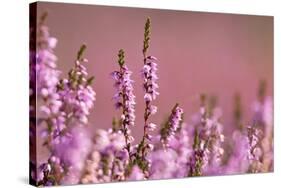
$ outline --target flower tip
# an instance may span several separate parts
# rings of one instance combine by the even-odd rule
[[[85,51],[87,46],[85,45],[87,44],[82,44],[77,54],[77,60],[80,60],[81,59],[84,52]]]
[[[125,60],[125,51],[122,49],[120,49],[118,53],[118,64],[121,66],[123,66],[125,62],[124,58]]]

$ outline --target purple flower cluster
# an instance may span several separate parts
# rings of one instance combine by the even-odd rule
[[[144,65],[141,71],[144,93],[144,121],[142,125],[144,131],[141,140],[135,145],[131,130],[135,125],[135,96],[133,92],[133,86],[132,73],[125,62],[125,52],[121,49],[118,54],[118,70],[111,73],[114,82],[115,94],[113,98],[116,109],[120,111],[120,116],[113,124],[113,129],[98,129],[92,133],[90,127],[89,116],[94,106],[96,94],[91,85],[95,77],[89,77],[86,67],[87,59],[82,57],[86,47],[82,45],[78,53],[73,67],[66,78],[62,78],[56,64],[57,59],[53,52],[57,40],[49,36],[49,32],[42,19],[38,26],[37,37],[36,65],[31,64],[32,71],[30,77],[30,83],[37,84],[30,87],[30,96],[36,95],[37,99],[36,103],[32,103],[30,112],[34,112],[38,106],[39,113],[33,126],[38,127],[38,131],[33,129],[31,135],[44,143],[38,147],[47,154],[38,161],[31,161],[32,166],[31,177],[37,186],[44,186],[61,184],[65,185],[112,182],[120,181],[177,178],[198,176],[232,174],[251,172],[252,173],[273,171],[273,126],[272,99],[265,94],[265,83],[261,82],[258,94],[258,99],[254,106],[253,119],[248,127],[244,127],[241,98],[236,96],[233,131],[230,136],[224,129],[227,125],[223,119],[222,110],[217,104],[215,99],[206,95],[201,95],[201,103],[199,112],[192,116],[191,121],[184,120],[184,113],[182,108],[177,104],[172,108],[167,119],[159,123],[159,130],[156,124],[150,121],[150,117],[157,112],[157,107],[153,104],[159,94],[157,80],[157,59],[153,56],[147,56],[149,46],[151,23],[148,18],[145,25],[143,48]],[[155,135],[149,133],[155,130],[159,131]]]
[[[83,167],[83,162],[91,144],[89,137],[83,128],[78,128],[82,125],[87,125],[88,121],[88,116],[95,100],[95,93],[90,85],[93,78],[87,78],[87,69],[80,63],[85,63],[87,60],[80,57],[85,48],[84,44],[80,50],[74,67],[69,73],[69,78],[60,80],[60,71],[58,71],[56,63],[57,59],[53,52],[56,45],[56,39],[49,36],[48,28],[44,24],[44,18],[42,18],[39,23],[37,34],[36,67],[35,65],[36,81],[37,104],[39,111],[37,122],[38,129],[42,140],[49,151],[49,156],[45,163],[39,164],[32,173],[38,185],[71,184],[79,183],[79,175]]]
[[[248,127],[247,129],[248,137],[248,157],[250,166],[249,167],[250,172],[256,173],[257,172],[261,172],[262,170],[262,162],[261,160],[263,153],[261,146],[262,131],[256,128],[252,127]]]
[[[145,58],[144,63],[145,61],[142,71],[142,77],[144,81],[143,86],[145,92],[144,97],[145,104],[144,123],[144,131],[143,142],[145,142],[145,140],[151,140],[151,135],[149,135],[148,131],[152,131],[156,129],[156,124],[148,122],[149,116],[155,114],[157,111],[157,106],[153,105],[152,106],[152,101],[156,99],[157,95],[159,95],[160,94],[156,91],[158,88],[158,83],[157,85],[156,81],[158,78],[156,74],[157,69],[156,58],[152,56],[148,56],[150,57]]]
[[[157,62],[156,64],[157,58],[153,56],[148,56],[145,60],[145,62],[141,73],[144,80],[144,82],[143,87],[145,92],[144,99],[146,103],[150,104],[150,102],[151,102],[156,99],[157,95],[159,95],[160,94],[156,91],[159,87],[156,81],[158,78],[156,73],[157,69]],[[151,106],[148,107],[148,113],[154,114],[157,110],[158,109],[154,106],[149,105]]]
[[[86,68],[82,64],[88,61],[85,59],[75,61],[75,67],[69,73],[69,78],[61,80],[59,87],[59,94],[63,102],[63,111],[67,114],[66,117],[70,126],[72,124],[77,124],[86,125],[88,122],[88,116],[90,113],[90,111],[93,107],[95,99],[95,93],[92,87],[90,86],[89,79],[87,81],[88,72],[87,74]]]
[[[193,151],[191,156],[190,157],[188,165],[189,170],[188,175],[191,176],[201,176],[204,168],[208,164],[210,152],[209,144],[210,138],[211,129],[212,125],[212,121],[208,118],[208,114],[206,106],[206,97],[205,95],[201,95],[201,105],[199,114],[196,117],[195,127],[193,131],[194,133],[193,139],[194,137],[193,146]]]
[[[163,145],[162,141],[157,140],[154,144],[156,146],[154,150],[148,154],[148,160],[150,161],[149,178],[150,179],[176,178],[186,177],[188,173],[188,168],[187,168],[192,151],[190,147],[191,142],[187,131],[186,130],[186,123],[180,131],[175,132],[175,134],[169,138],[169,147],[162,147]]]
[[[227,162],[227,164],[224,168],[224,174],[232,174],[245,173],[248,171],[249,167],[248,152],[244,152],[247,151],[249,147],[247,135],[243,132],[240,131],[242,130],[235,130],[232,135],[232,144],[233,146],[231,154]]]
[[[135,97],[133,93],[133,88],[132,84],[133,82],[130,77],[131,77],[132,72],[129,70],[125,64],[124,55],[124,51],[120,49],[118,56],[119,57],[118,62],[120,70],[112,72],[111,74],[114,80],[115,81],[114,86],[116,90],[116,93],[113,98],[114,98],[115,102],[115,107],[122,110],[122,113],[120,118],[122,123],[122,125],[121,129],[125,137],[126,146],[129,156],[131,156],[131,143],[132,143],[134,139],[133,138],[130,134],[131,132],[130,127],[134,126],[135,124],[135,109],[134,107],[136,103],[135,101]]]
[[[57,84],[59,81],[60,72],[57,68],[56,62],[58,58],[54,55],[53,51],[58,40],[50,36],[48,29],[44,24],[44,18],[41,18],[38,28],[37,35],[37,41],[36,62],[35,67],[36,87],[37,99],[41,101],[40,106],[38,106],[39,112],[38,116],[37,125],[44,128],[41,128],[43,136],[47,137],[47,143],[48,147],[50,144],[49,142],[56,136],[61,128],[61,122],[65,121],[61,116],[60,109],[63,103],[57,91]]]
[[[213,175],[213,174],[217,175],[222,173],[223,172],[221,168],[222,159],[224,154],[224,150],[223,146],[224,140],[224,136],[222,128],[223,126],[220,121],[221,116],[221,112],[220,108],[217,107],[213,109],[213,113],[211,117],[210,117],[208,121],[210,129],[209,141],[209,145],[208,149],[210,150],[208,164],[206,168],[204,170],[204,174],[209,175]]]
[[[145,120],[144,127],[144,132],[143,141],[145,142],[146,139],[151,140],[150,136],[151,137],[148,133],[148,131],[153,131],[156,127],[157,126],[153,123],[148,123],[148,120],[149,116],[155,114],[157,111],[157,106],[153,105],[152,106],[152,101],[156,99],[157,95],[159,95],[160,94],[156,91],[159,87],[156,81],[158,78],[157,73],[156,75],[157,69],[157,58],[153,56],[148,56],[147,58],[145,52],[144,55],[144,65],[142,70],[141,73],[144,83],[143,84],[143,88],[145,93],[144,96],[145,105],[144,122]],[[148,46],[148,40],[144,39],[144,43],[147,43],[147,48]],[[150,25],[145,28],[146,30],[150,30]],[[148,18],[146,25],[149,23],[150,24],[150,20]],[[149,35],[149,31],[146,32],[146,34]]]
[[[161,138],[160,138],[164,148],[170,147],[169,146],[169,141],[173,138],[176,133],[177,130],[180,129],[181,123],[183,119],[182,120],[183,114],[183,110],[176,104],[172,111],[168,121],[161,131]]]
[[[125,168],[128,163],[129,158],[128,153],[124,149],[126,145],[125,139],[123,133],[120,131],[115,132],[111,129],[107,130],[98,130],[94,137],[92,150],[85,164],[85,171],[81,179],[82,183],[98,183],[116,181],[120,181],[125,180],[125,176],[126,170]]]
[[[263,135],[261,139],[261,145],[263,152],[263,156],[261,157],[264,165],[263,166],[263,171],[267,171],[271,170],[272,171],[274,166],[273,161],[274,152],[273,149],[274,149],[273,142],[273,108],[272,99],[270,96],[266,96],[266,92],[267,88],[266,83],[263,79],[259,84],[258,95],[258,99],[254,104],[254,117],[253,119],[255,126],[259,128],[263,133]]]
[[[84,127],[73,127],[65,136],[61,136],[61,139],[59,143],[54,144],[54,149],[53,154],[49,160],[51,165],[54,169],[51,173],[56,176],[63,176],[59,178],[61,184],[70,185],[79,183],[80,179],[80,175],[84,168],[84,162],[91,148],[92,143],[89,135],[87,131]],[[60,170],[55,170],[56,168]]]
[[[157,125],[149,121],[149,117],[157,112],[157,106],[153,105],[152,101],[156,99],[156,98],[159,93],[157,90],[159,87],[156,81],[158,77],[156,73],[157,71],[157,58],[153,56],[147,56],[146,54],[149,46],[150,34],[150,21],[149,17],[146,21],[145,28],[143,46],[144,65],[141,71],[141,75],[143,80],[144,98],[145,103],[144,118],[143,136],[141,142],[135,146],[135,159],[134,163],[137,163],[147,178],[148,174],[148,167],[151,165],[147,159],[147,154],[153,150],[154,146],[149,143],[153,138],[148,132],[154,131],[157,127]]]

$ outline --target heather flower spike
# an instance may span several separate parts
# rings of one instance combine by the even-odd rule
[[[188,164],[189,168],[188,176],[201,176],[202,174],[203,156],[203,152],[204,152],[200,147],[200,140],[199,133],[197,129],[196,128],[194,134],[193,149],[193,153]]]
[[[150,36],[150,32],[151,24],[150,18],[147,18],[145,25],[144,37],[143,46],[143,54],[144,58],[146,58],[146,54],[149,47]]]
[[[209,157],[209,152],[210,154],[209,147],[210,136],[211,130],[210,132],[211,123],[210,119],[208,117],[207,104],[206,105],[207,98],[205,94],[201,94],[200,97],[200,110],[199,115],[200,119],[198,124],[194,131],[194,136],[193,151],[188,164],[189,169],[188,176],[201,176],[203,171],[203,167],[208,163]]]
[[[41,101],[40,105],[38,105],[39,112],[38,116],[40,117],[41,121],[37,125],[43,128],[42,132],[44,143],[50,151],[52,148],[51,143],[61,130],[60,124],[56,122],[62,122],[60,109],[62,105],[62,102],[57,91],[57,85],[59,81],[59,77],[61,73],[57,68],[57,58],[53,51],[58,40],[50,36],[49,29],[45,24],[45,20],[47,16],[47,13],[43,13],[39,22],[37,33],[37,37],[36,60],[32,65],[36,72],[35,76],[33,81],[36,88],[33,88],[32,94],[38,92],[37,96],[37,100]]]
[[[157,58],[153,56],[147,56],[147,51],[149,46],[150,36],[150,29],[151,25],[150,18],[147,18],[145,25],[144,32],[143,51],[144,61],[144,65],[141,72],[141,75],[143,79],[143,88],[145,93],[144,96],[145,107],[144,118],[144,130],[143,137],[140,143],[137,147],[136,160],[139,166],[143,171],[143,172],[147,173],[147,169],[149,165],[149,163],[146,158],[147,154],[153,149],[152,145],[148,143],[151,141],[152,137],[148,132],[156,129],[156,124],[149,122],[149,117],[157,112],[157,107],[151,103],[156,99],[157,95],[160,95],[157,91],[158,87],[159,87],[156,81],[158,78],[156,73],[157,69]]]
[[[164,149],[165,148],[169,147],[169,140],[175,135],[177,130],[180,129],[180,125],[182,121],[183,114],[183,110],[180,108],[178,102],[173,108],[168,120],[168,121],[165,125],[161,130],[161,141],[163,145]]]
[[[249,171],[253,173],[262,172],[263,165],[262,162],[262,157],[263,153],[261,144],[261,140],[263,135],[262,131],[256,128],[252,127],[248,127],[247,129],[248,139],[249,148],[248,149],[248,158],[250,162]]]
[[[131,160],[131,143],[132,143],[134,139],[131,135],[130,132],[131,132],[130,127],[134,126],[135,124],[135,97],[133,93],[133,88],[132,84],[133,82],[130,77],[132,73],[125,64],[125,54],[123,49],[120,49],[118,55],[118,60],[119,70],[117,71],[112,72],[112,76],[115,82],[114,87],[115,85],[116,93],[113,98],[114,98],[115,102],[115,107],[122,110],[122,115],[121,113],[120,119],[122,123],[121,130],[122,131],[125,138],[126,145],[126,149]]]
[[[80,48],[77,54],[77,60],[81,60],[82,56],[86,49],[86,45],[84,43]]]

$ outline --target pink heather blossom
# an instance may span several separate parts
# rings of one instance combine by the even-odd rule
[[[50,36],[48,26],[44,25],[44,21],[40,21],[38,26],[37,35],[37,42],[36,61],[35,65],[36,79],[36,83],[33,84],[37,86],[36,87],[37,100],[40,101],[38,106],[39,112],[38,116],[44,120],[42,121],[38,121],[37,125],[42,127],[41,132],[42,130],[42,135],[49,136],[49,140],[55,138],[64,126],[64,120],[60,110],[62,102],[58,93],[57,92],[57,85],[59,81],[60,72],[57,68],[57,63],[56,65],[57,58],[53,51],[56,45],[57,41],[56,39]],[[50,146],[50,142],[46,144]],[[43,133],[46,132],[46,134]]]
[[[210,159],[211,150],[210,149],[210,141],[211,129],[213,125],[213,121],[208,116],[208,114],[206,106],[206,97],[205,95],[201,95],[201,105],[198,114],[194,116],[194,121],[195,119],[194,125],[195,127],[193,131],[193,151],[189,159],[188,167],[189,169],[188,175],[191,176],[201,176],[206,168]]]
[[[149,153],[147,157],[150,162],[149,175],[149,179],[162,179],[175,178],[175,174],[177,174],[177,171],[182,168],[177,161],[177,152],[172,149],[168,148],[167,150],[162,150],[164,149],[157,150],[150,153]]]
[[[235,130],[233,134],[232,133],[233,147],[232,152],[227,164],[224,168],[224,174],[230,174],[228,175],[234,174],[238,174],[245,173],[248,171],[249,167],[248,152],[247,153],[249,146],[247,136],[244,132],[242,132],[239,130]]]
[[[55,144],[54,145],[54,149],[55,147],[53,154],[54,156],[60,159],[60,163],[67,167],[67,172],[63,178],[62,178],[60,183],[67,185],[77,184],[79,181],[79,175],[82,171],[84,167],[84,161],[86,158],[88,154],[91,147],[91,140],[86,129],[81,127],[77,128],[73,128],[69,133],[69,135],[64,136],[59,143]]]
[[[273,171],[274,165],[274,159],[273,132],[273,106],[272,99],[271,97],[266,95],[267,90],[266,83],[265,81],[261,81],[259,85],[257,100],[254,104],[254,108],[253,109],[254,113],[253,122],[254,126],[259,129],[263,132],[263,134],[262,138],[260,138],[261,143],[260,146],[263,152],[262,153],[261,159],[263,162],[262,172],[267,171]]]
[[[69,78],[61,80],[59,94],[63,102],[62,110],[67,113],[66,117],[70,123],[75,124],[86,125],[88,122],[88,115],[90,114],[90,110],[93,108],[96,94],[93,89],[87,81],[87,76],[88,74],[86,69],[83,64],[88,61],[86,59],[82,59],[75,62],[75,66],[69,73]],[[74,79],[77,78],[77,80]]]
[[[203,173],[207,175],[218,175],[223,173],[222,164],[222,160],[224,153],[223,143],[224,141],[224,137],[222,129],[223,125],[220,122],[220,121],[222,114],[220,108],[216,107],[213,110],[213,111],[212,115],[208,121],[208,123],[211,123],[210,128],[210,133],[208,143],[209,141],[209,148],[210,152],[208,162],[208,164],[204,170]]]
[[[94,138],[92,150],[90,157],[86,161],[86,171],[82,178],[82,183],[97,183],[115,181],[125,180],[125,167],[128,163],[129,156],[125,149],[126,144],[124,136],[121,131],[115,132],[111,129],[107,130],[98,130]]]
[[[146,160],[146,156],[148,152],[147,150],[152,150],[152,146],[147,142],[151,141],[152,137],[149,133],[149,131],[152,131],[156,129],[157,125],[153,123],[149,122],[149,117],[157,112],[157,106],[153,105],[152,106],[152,101],[156,99],[157,95],[159,95],[159,93],[155,90],[158,89],[158,83],[157,85],[156,81],[158,78],[156,74],[157,69],[156,58],[152,56],[145,57],[144,64],[141,74],[143,79],[143,86],[145,94],[144,95],[145,106],[144,117],[144,132],[143,137],[141,142],[138,146],[138,151],[140,152],[136,154],[142,158],[143,161],[149,162]]]
[[[125,64],[125,52],[121,49],[118,54],[118,58],[119,70],[117,71],[112,72],[111,74],[115,82],[114,85],[116,90],[116,94],[114,95],[115,105],[117,109],[122,109],[121,119],[122,123],[121,131],[123,132],[125,139],[126,145],[126,149],[130,158],[131,158],[131,143],[132,143],[134,139],[130,134],[131,132],[130,127],[134,126],[135,124],[135,107],[134,107],[136,103],[135,101],[135,97],[133,93],[133,88],[132,84],[133,82],[130,77],[132,73]]]
[[[157,62],[156,64],[157,58],[153,56],[149,56],[145,59],[145,63],[142,70],[142,77],[144,81],[144,83],[143,85],[145,93],[144,98],[146,102],[151,102],[151,101],[156,99],[157,95],[159,95],[160,94],[156,91],[159,87],[156,81],[158,78],[156,73],[157,69]]]
[[[135,111],[134,107],[135,103],[135,97],[133,93],[133,88],[132,83],[134,82],[130,79],[132,72],[128,70],[127,66],[124,65],[120,70],[121,71],[115,71],[111,74],[115,82],[116,93],[113,98],[115,101],[115,105],[117,109],[121,108],[121,107],[125,109],[126,114],[122,114],[127,126],[134,126],[135,117],[134,113]],[[125,100],[124,104],[122,104],[123,96]]]
[[[132,169],[132,171],[128,179],[129,180],[133,181],[138,180],[144,180],[145,178],[145,176],[142,171],[138,166],[134,166]]]
[[[170,116],[168,121],[166,125],[162,128],[161,135],[161,141],[164,147],[165,148],[169,147],[169,142],[174,135],[175,135],[177,130],[180,128],[180,124],[182,120],[183,111],[176,103],[176,105],[173,109]]]
[[[257,128],[252,127],[248,127],[247,129],[248,139],[248,157],[250,165],[249,170],[254,173],[258,172],[262,172],[262,158],[263,152],[261,146],[261,141],[263,132]]]

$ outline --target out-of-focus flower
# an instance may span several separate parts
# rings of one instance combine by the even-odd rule
[[[164,149],[160,149],[152,152],[148,154],[148,159],[150,162],[149,175],[149,179],[159,179],[176,178],[177,171],[181,169],[183,167],[179,165],[181,163],[177,163],[177,153],[173,149],[169,148],[165,150]]]
[[[172,110],[172,111],[167,123],[165,125],[161,130],[161,141],[164,147],[165,148],[169,147],[169,142],[173,136],[174,136],[176,132],[180,127],[181,121],[182,121],[183,111],[178,105],[177,103]]]
[[[252,127],[248,127],[247,129],[248,137],[248,159],[250,164],[249,169],[249,171],[254,173],[261,172],[262,172],[263,165],[261,160],[262,160],[263,151],[262,150],[261,145],[261,141],[263,132],[260,129]]]
[[[207,110],[206,98],[205,94],[200,96],[201,102],[200,111],[196,118],[194,134],[193,139],[194,137],[193,146],[193,153],[190,158],[189,169],[189,176],[201,176],[207,174],[213,175],[221,173],[220,166],[221,158],[224,152],[222,147],[222,143],[224,140],[224,136],[222,133],[222,125],[218,122],[222,114],[220,109],[214,106]]]
[[[263,151],[263,155],[261,161],[262,159],[263,169],[262,167],[263,172],[273,171],[274,161],[273,157],[274,153],[273,140],[273,108],[272,99],[271,97],[266,95],[267,90],[267,86],[266,81],[262,80],[259,85],[257,98],[259,99],[254,103],[254,109],[253,107],[254,114],[253,123],[254,121],[254,126],[261,130],[263,132],[263,136],[261,139],[261,147]]]
[[[61,128],[64,123],[63,117],[61,115],[60,109],[62,105],[62,102],[57,92],[57,85],[59,81],[60,72],[57,68],[57,63],[56,65],[57,58],[53,51],[56,45],[57,41],[55,38],[51,37],[49,33],[49,29],[44,23],[45,17],[45,13],[41,19],[38,26],[37,35],[36,62],[35,67],[36,83],[32,83],[36,86],[36,91],[32,91],[31,94],[36,93],[38,108],[39,110],[38,119],[42,119],[44,121],[37,121],[38,126],[44,125],[42,132],[48,132],[45,135],[49,137],[47,141],[53,139]],[[49,143],[46,144],[49,145]]]
[[[247,152],[249,147],[248,146],[248,141],[247,136],[243,131],[239,130],[235,130],[233,134],[232,135],[233,146],[232,151],[227,163],[224,167],[223,173],[226,174],[230,175],[233,174],[238,174],[245,173],[248,171],[249,167],[248,152]]]
[[[85,167],[85,172],[81,179],[82,183],[97,183],[115,181],[125,180],[125,169],[128,164],[128,160],[129,158],[128,154],[125,149],[126,144],[124,136],[121,131],[115,132],[111,129],[107,130],[98,130],[95,136],[94,136],[92,153],[86,161]]]
[[[206,175],[221,175],[223,172],[222,164],[222,160],[224,153],[223,143],[224,143],[223,125],[221,124],[220,120],[222,116],[222,110],[215,104],[213,104],[212,108],[208,110],[210,110],[209,120],[207,121],[210,127],[209,130],[210,130],[210,134],[208,140],[208,150],[210,151],[208,159],[208,163],[204,169],[203,173]]]
[[[84,167],[84,161],[86,158],[88,154],[91,147],[91,140],[85,127],[75,127],[70,130],[69,130],[68,134],[64,136],[60,136],[60,142],[54,143],[53,146],[54,147],[53,156],[49,159],[51,160],[51,164],[61,164],[65,169],[65,173],[61,180],[60,181],[61,184],[69,185],[76,184],[79,182],[80,173],[81,173]]]
[[[128,180],[133,180],[131,181],[140,180],[144,180],[145,178],[145,176],[142,171],[138,166],[134,166],[132,169],[130,176],[129,175]]]
[[[91,85],[94,77],[88,77],[87,70],[83,64],[89,60],[82,58],[82,54],[86,47],[83,44],[78,52],[78,56],[74,68],[69,71],[67,79],[62,79],[58,87],[59,91],[58,92],[63,102],[62,109],[63,112],[66,113],[66,118],[68,122],[68,126],[75,125],[86,125],[88,122],[88,115],[90,114],[90,110],[93,108],[96,94]]]

